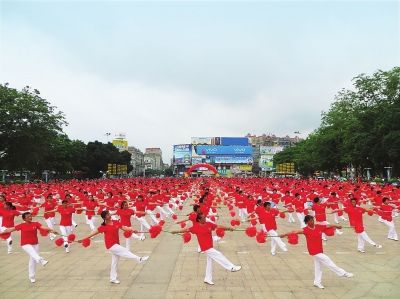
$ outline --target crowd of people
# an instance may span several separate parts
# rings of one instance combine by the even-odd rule
[[[64,248],[66,253],[71,252],[73,243],[80,243],[86,247],[90,245],[91,238],[103,233],[105,246],[112,256],[110,283],[120,284],[118,276],[118,262],[120,257],[132,259],[139,263],[145,262],[150,256],[138,256],[131,252],[131,239],[143,241],[147,238],[155,238],[161,233],[182,234],[184,242],[188,242],[194,234],[197,238],[200,252],[207,256],[206,272],[204,282],[213,286],[212,266],[213,260],[232,273],[239,271],[242,267],[233,263],[214,247],[214,242],[218,242],[227,230],[240,230],[238,226],[246,226],[245,233],[260,243],[264,243],[267,238],[271,240],[271,255],[275,256],[278,248],[283,251],[289,251],[285,239],[291,244],[297,244],[299,235],[304,235],[309,253],[313,258],[315,271],[314,286],[322,289],[322,264],[340,276],[349,278],[354,275],[337,266],[323,251],[323,242],[327,236],[341,235],[343,226],[352,228],[357,236],[357,251],[365,254],[365,242],[377,248],[382,248],[366,234],[363,218],[367,214],[388,227],[388,240],[398,241],[395,222],[400,206],[400,188],[388,185],[384,186],[361,183],[291,179],[241,178],[212,178],[182,179],[178,178],[150,179],[132,179],[78,181],[0,186],[0,236],[8,246],[4,253],[13,254],[13,232],[19,231],[21,247],[30,256],[28,273],[31,283],[35,282],[36,264],[47,265],[48,261],[40,256],[38,234],[55,241],[56,245]],[[77,214],[83,214],[91,233],[85,236],[78,229],[76,220]],[[287,221],[299,228],[285,233],[278,233],[278,221]],[[181,229],[169,231],[163,228],[166,221],[180,225]],[[192,212],[185,216],[178,212],[189,206]],[[124,247],[120,241],[120,230],[125,240]],[[78,231],[81,238],[75,238]]]

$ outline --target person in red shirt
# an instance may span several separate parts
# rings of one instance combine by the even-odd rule
[[[58,208],[48,212],[50,213],[54,212],[58,212],[60,215],[60,220],[59,227],[64,240],[64,245],[66,253],[70,253],[70,245],[68,242],[68,236],[72,233],[73,229],[73,222],[72,217],[76,210],[83,210],[83,208],[74,208],[70,205],[68,205],[68,201],[67,200],[63,200],[61,206],[58,206]]]
[[[99,205],[95,199],[93,195],[88,195],[88,199],[84,204],[85,211],[86,217],[86,222],[89,226],[92,232],[96,230],[95,223],[95,210]]]
[[[14,206],[11,202],[5,202],[4,207],[1,211],[0,209],[0,214],[2,217],[2,227],[0,227],[0,233],[8,228],[10,228],[14,227],[14,218],[17,216],[21,215],[21,212],[17,211]],[[7,245],[7,250],[8,254],[12,254],[12,239],[11,235],[6,239]]]
[[[30,212],[25,212],[21,215],[24,222],[15,226],[15,227],[8,228],[2,233],[10,233],[16,231],[21,231],[21,239],[20,243],[23,250],[30,256],[29,263],[29,278],[31,282],[35,284],[36,264],[40,263],[43,267],[49,262],[43,258],[39,254],[39,246],[37,234],[37,230],[42,230],[57,234],[53,229],[46,227],[42,226],[39,222],[32,222],[32,216]]]
[[[291,223],[295,223],[295,220],[293,216],[293,210],[294,212],[293,205],[293,200],[291,196],[290,195],[290,191],[286,191],[284,196],[282,198],[283,204],[284,202],[284,207],[287,208],[288,212],[288,222]]]
[[[46,198],[44,203],[39,207],[44,208],[44,217],[46,224],[49,228],[54,229],[55,219],[54,220],[55,214],[55,212],[54,211],[50,213],[47,211],[51,211],[55,209],[56,209],[57,205],[56,201],[53,199],[53,195],[51,194],[49,194]],[[50,232],[49,238],[50,236],[50,240],[53,240],[55,237],[55,235],[51,233]]]
[[[358,251],[362,253],[366,253],[364,247],[366,242],[378,248],[382,248],[382,246],[377,244],[373,241],[370,238],[367,234],[364,229],[363,220],[363,213],[367,212],[367,209],[357,206],[357,199],[353,197],[350,201],[350,205],[344,209],[348,215],[350,224],[354,229],[357,234],[358,240]]]
[[[140,231],[143,232],[145,228],[146,230],[150,229],[150,225],[147,221],[145,217],[147,206],[147,202],[145,201],[144,200],[142,195],[138,195],[138,196],[134,205],[135,207],[135,218],[139,221],[140,225]],[[141,236],[140,234],[141,240],[144,240],[145,238],[144,234],[142,232]]]
[[[396,210],[395,206],[390,204],[389,202],[389,198],[385,196],[382,200],[382,204],[380,207],[380,211],[382,216],[383,223],[389,227],[388,235],[387,238],[394,241],[398,241],[398,237],[392,215],[394,210]]]
[[[110,282],[115,284],[119,284],[120,282],[118,279],[118,262],[120,257],[137,260],[138,264],[148,260],[149,256],[140,257],[136,255],[131,252],[126,248],[121,246],[119,240],[119,230],[134,232],[133,228],[122,225],[120,222],[112,220],[111,215],[109,211],[106,210],[101,212],[101,218],[103,219],[103,223],[93,233],[86,237],[77,241],[81,244],[84,239],[87,239],[102,233],[104,234],[105,248],[112,254],[112,258],[110,276]]]
[[[288,251],[286,244],[284,243],[278,235],[276,231],[277,230],[277,226],[275,218],[279,215],[279,211],[275,208],[271,208],[271,204],[270,202],[266,202],[262,205],[264,205],[264,210],[261,214],[262,221],[264,228],[263,228],[266,233],[271,237],[271,253],[274,257],[276,254],[276,246],[278,245],[284,252]]]
[[[303,228],[305,227],[304,220],[304,210],[305,200],[301,198],[299,193],[295,193],[295,196],[293,200],[293,204],[295,207],[296,214],[298,218],[301,228]]]
[[[121,225],[128,227],[132,226],[131,222],[131,218],[134,214],[134,213],[133,209],[130,209],[126,200],[121,203],[121,208],[117,210],[116,215],[118,215],[119,216]],[[125,247],[129,250],[130,250],[130,238],[134,238],[135,239],[140,240],[140,236],[132,232],[132,236],[126,239]]]
[[[314,286],[324,290],[324,286],[322,284],[322,265],[324,265],[339,276],[345,277],[349,278],[355,276],[351,273],[347,272],[343,269],[338,267],[328,256],[323,253],[322,234],[324,226],[315,225],[314,221],[314,217],[310,215],[306,215],[304,219],[306,226],[302,230],[298,230],[287,233],[280,235],[280,237],[285,237],[292,234],[303,234],[306,238],[307,248],[310,255],[313,256],[315,269]],[[343,227],[336,225],[329,225],[325,226],[328,228],[333,227],[339,229]]]
[[[315,197],[313,200],[313,204],[311,208],[313,212],[314,210],[315,216],[316,224],[325,225],[329,224],[329,222],[327,222],[326,212],[327,204],[325,203],[321,203],[321,199],[319,197]],[[340,230],[336,229],[336,234],[340,235],[344,234]],[[322,233],[322,240],[327,241],[325,233]]]
[[[207,256],[206,274],[205,277],[204,282],[210,285],[214,285],[214,282],[212,280],[212,262],[213,260],[219,264],[227,270],[234,272],[241,270],[241,266],[236,266],[225,257],[222,253],[215,249],[213,247],[212,231],[218,227],[222,228],[226,230],[232,230],[234,229],[222,226],[218,226],[215,224],[206,221],[205,215],[201,213],[197,214],[196,221],[191,228],[176,231],[172,231],[173,234],[180,233],[189,232],[196,235],[199,244],[202,252],[206,254]]]

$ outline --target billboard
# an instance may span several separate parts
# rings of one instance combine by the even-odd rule
[[[118,148],[119,151],[127,151],[128,149],[128,141],[126,140],[118,139],[114,139],[112,142],[113,145],[117,148]]]
[[[247,156],[232,156],[226,155],[228,156],[211,156],[211,159],[214,163],[219,164],[252,164],[253,162],[253,157],[249,155]]]
[[[189,144],[181,144],[179,145],[174,145],[173,150],[173,157],[174,165],[190,165],[191,163],[191,145]]]
[[[191,144],[194,145],[220,145],[220,137],[192,137],[191,140]]]
[[[199,155],[252,155],[253,153],[253,148],[250,146],[213,146],[201,145],[197,145],[195,149],[196,153]]]
[[[282,146],[260,146],[260,155],[273,155],[277,153],[282,151],[285,148]]]
[[[221,137],[221,145],[226,146],[238,145],[243,146],[247,146],[249,145],[249,141],[247,137]]]
[[[264,171],[272,171],[273,169],[273,155],[261,155],[260,157],[259,164],[260,168]]]
[[[199,163],[203,163],[205,160],[205,158],[199,157],[192,157],[192,165],[199,164]]]

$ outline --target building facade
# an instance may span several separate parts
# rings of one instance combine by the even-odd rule
[[[159,148],[147,148],[145,149],[144,158],[144,169],[160,170],[160,171],[164,169],[164,164],[162,158],[162,150]]]
[[[129,148],[128,146],[128,151],[131,155],[131,164],[133,168],[130,174],[133,176],[142,176],[144,171],[144,153],[137,148],[132,146],[130,146]]]

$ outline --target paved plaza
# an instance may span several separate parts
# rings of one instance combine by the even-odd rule
[[[298,245],[294,246],[289,245],[289,252],[270,256],[270,243],[258,244],[255,239],[247,237],[244,232],[227,232],[222,242],[214,246],[227,256],[233,263],[242,265],[242,270],[234,273],[228,272],[214,262],[214,287],[203,283],[206,261],[205,255],[197,253],[197,242],[194,235],[189,244],[183,244],[181,236],[163,233],[155,239],[148,238],[144,241],[132,241],[131,251],[139,255],[150,255],[150,259],[144,264],[138,264],[131,260],[121,259],[119,266],[120,285],[109,284],[109,276],[111,257],[104,247],[102,235],[96,236],[89,248],[85,248],[78,244],[74,244],[69,254],[46,238],[40,237],[40,245],[41,255],[50,261],[45,268],[38,266],[35,285],[28,281],[28,255],[19,247],[19,233],[14,233],[14,252],[8,256],[5,241],[0,242],[0,298],[80,298],[257,298],[400,298],[400,242],[386,240],[387,228],[374,217],[365,216],[366,231],[374,241],[383,245],[382,250],[366,246],[366,254],[358,253],[356,249],[356,236],[352,229],[344,229],[344,234],[329,239],[325,244],[325,252],[337,265],[354,274],[353,279],[341,278],[324,268],[323,280],[324,290],[313,287],[313,261],[306,251],[304,236],[300,236]],[[90,233],[82,215],[74,215],[79,225],[75,231],[78,238]],[[298,228],[298,223],[288,224],[286,219],[278,219],[278,233]],[[220,224],[228,224],[229,219],[226,208],[220,209],[222,217]],[[179,229],[179,226],[168,220],[164,229]],[[189,206],[179,213],[184,214],[190,210]],[[123,246],[125,241],[121,234],[121,243]],[[400,227],[399,218],[396,218],[397,226]],[[245,228],[247,224],[242,224],[240,228]],[[97,216],[97,224],[101,220]]]

